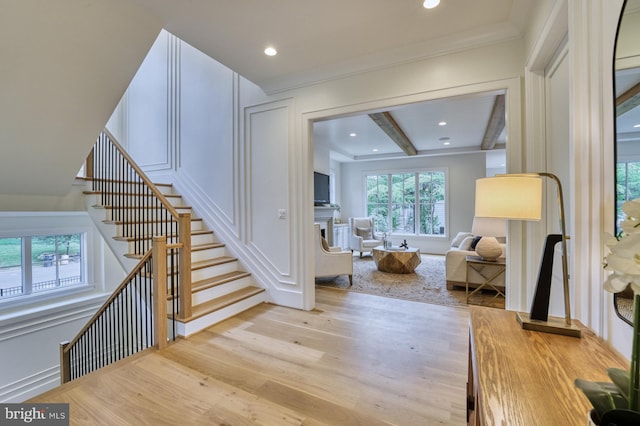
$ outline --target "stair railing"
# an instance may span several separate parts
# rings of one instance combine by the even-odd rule
[[[101,205],[110,210],[112,221],[120,225],[123,233],[122,237],[132,242],[135,254],[140,255],[147,252],[151,247],[152,236],[166,236],[168,245],[179,245],[181,249],[167,259],[170,272],[168,279],[173,282],[169,287],[176,289],[177,293],[171,295],[179,319],[189,318],[192,312],[191,299],[191,218],[189,213],[179,213],[106,129],[99,136],[86,162],[85,169],[86,178],[91,181],[93,191],[100,193]]]
[[[167,314],[167,258],[170,253],[181,247],[177,245],[167,245],[166,236],[153,237],[152,249],[145,254],[137,265],[72,341],[60,343],[60,365],[61,383],[65,383],[148,348],[154,346],[160,350],[167,345],[168,335],[167,322],[173,320]],[[175,327],[172,335],[175,339]]]

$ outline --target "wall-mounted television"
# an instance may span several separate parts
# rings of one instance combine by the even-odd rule
[[[325,174],[314,172],[314,206],[321,206],[330,204],[330,176]]]

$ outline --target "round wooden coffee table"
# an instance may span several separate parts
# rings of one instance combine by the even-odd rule
[[[414,272],[415,268],[421,263],[420,252],[418,248],[414,248],[402,249],[398,248],[386,249],[382,246],[378,246],[372,249],[373,258],[379,271],[401,274],[405,274]]]

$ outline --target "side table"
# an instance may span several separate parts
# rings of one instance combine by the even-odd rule
[[[505,297],[505,293],[493,284],[493,283],[500,275],[505,273],[506,269],[506,258],[499,258],[494,261],[483,260],[480,256],[467,255],[466,258],[466,303],[469,304],[469,297],[488,286],[497,292],[494,297],[500,296]],[[470,268],[474,270],[484,277],[484,281],[479,285],[469,294],[469,274]],[[495,268],[491,268],[494,272],[492,275],[486,276],[482,274],[483,270],[488,268],[485,266],[495,266]],[[480,265],[483,268],[479,268]]]

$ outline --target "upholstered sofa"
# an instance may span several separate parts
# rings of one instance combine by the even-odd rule
[[[477,256],[477,254],[471,247],[475,240],[480,239],[469,232],[459,232],[452,241],[451,246],[445,256],[445,264],[446,284],[447,290],[452,290],[457,287],[465,288],[466,284],[466,256],[470,255]],[[481,267],[475,266],[480,272],[472,268],[469,271],[469,287],[474,288],[484,282],[487,277],[493,275],[495,267],[491,266]],[[497,287],[505,288],[505,278],[503,273],[492,282]],[[502,250],[502,257],[506,257],[506,243],[500,243]]]

